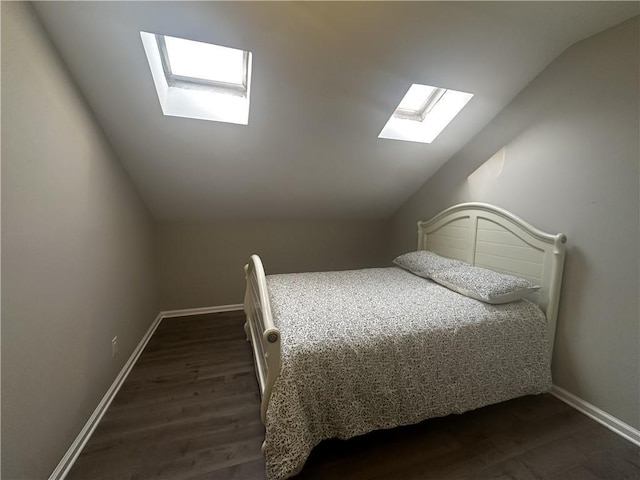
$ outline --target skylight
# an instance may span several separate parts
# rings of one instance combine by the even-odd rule
[[[392,139],[428,143],[432,142],[461,110],[473,96],[473,94],[432,86],[417,84],[413,84],[409,89],[379,135],[379,138]]]
[[[141,32],[141,37],[163,112],[167,115],[241,124],[248,124],[251,65],[251,53],[242,50],[153,33]]]
[[[394,112],[394,117],[419,121],[423,121],[426,116],[442,97],[447,90],[442,88],[438,88],[424,85],[413,84]]]

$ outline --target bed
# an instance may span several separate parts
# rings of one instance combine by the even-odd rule
[[[486,204],[468,203],[451,207],[430,220],[418,223],[418,249],[494,271],[511,274],[540,286],[536,294],[526,299],[499,305],[479,301],[397,267],[331,272],[266,275],[259,257],[253,254],[245,268],[247,284],[244,305],[246,316],[245,331],[252,346],[261,396],[261,415],[266,431],[263,447],[268,480],[284,479],[299,473],[313,447],[326,438],[350,438],[374,430],[416,423],[428,418],[459,413],[520,396],[545,392],[551,387],[550,367],[565,251],[566,235],[544,233],[503,209]]]

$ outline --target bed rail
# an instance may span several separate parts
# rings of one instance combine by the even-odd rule
[[[266,278],[261,260],[258,255],[252,255],[248,263],[245,267],[246,288],[244,302],[244,309],[246,316],[246,321],[244,327],[247,339],[251,342],[261,396],[261,422],[266,423],[266,411],[274,384],[280,372],[281,335],[279,330],[274,324],[267,292]]]

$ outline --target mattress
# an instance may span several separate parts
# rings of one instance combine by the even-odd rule
[[[545,316],[538,306],[526,300],[503,305],[490,305],[461,295],[401,269],[393,267],[347,271],[274,275],[266,276],[274,323],[281,330],[282,366],[273,390],[266,417],[265,454],[268,480],[289,478],[300,470],[314,446],[324,439],[334,438],[346,439],[375,430],[416,423],[428,418],[459,413],[524,395],[541,393],[550,389],[551,383]]]

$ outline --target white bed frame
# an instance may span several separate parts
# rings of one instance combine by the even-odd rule
[[[507,211],[491,205],[479,203],[464,203],[445,210],[430,220],[418,222],[418,249],[432,251],[446,257],[459,259],[471,264],[523,277],[541,286],[539,293],[534,299],[546,314],[551,355],[553,350],[565,252],[566,235],[562,234],[549,234],[541,231]],[[246,285],[244,308],[246,315],[245,332],[252,345],[258,380],[262,398],[261,409],[262,422],[266,422],[266,413],[273,386],[280,372],[280,332],[273,322],[264,271],[260,258],[253,254],[245,267]]]

